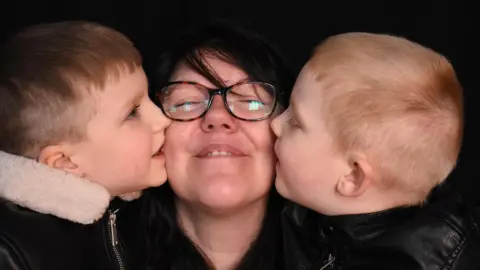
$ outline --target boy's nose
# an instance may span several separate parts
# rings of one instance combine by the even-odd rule
[[[151,121],[152,129],[154,133],[161,132],[162,132],[170,125],[171,121],[170,119],[165,116],[161,109],[154,104],[152,101],[151,108],[152,106]]]

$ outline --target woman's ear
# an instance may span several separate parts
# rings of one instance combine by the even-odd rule
[[[349,163],[350,171],[343,175],[341,179],[337,182],[336,191],[341,195],[347,197],[357,197],[363,195],[370,186],[374,181],[375,176],[371,166],[367,159],[365,155],[357,154],[353,154],[349,159]]]
[[[71,158],[72,151],[73,147],[68,144],[61,144],[57,145],[46,146],[42,149],[38,158],[38,162],[42,163],[51,168],[61,170],[75,175],[81,177],[84,175],[79,168],[79,167]]]

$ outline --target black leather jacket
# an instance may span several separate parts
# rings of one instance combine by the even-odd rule
[[[35,212],[6,201],[0,201],[0,270],[7,270],[88,270],[108,270],[127,269],[120,244],[113,244],[118,241],[115,231],[116,208],[111,208],[99,222],[88,225],[79,224],[52,216]]]
[[[398,208],[376,213],[330,217],[319,215],[294,204],[288,206],[284,212],[283,228],[284,232],[284,244],[287,248],[285,258],[287,269],[298,270],[317,269],[371,270],[480,270],[480,230],[479,223],[480,219],[479,206],[468,205],[457,192],[445,189],[432,196],[427,204],[422,207],[414,207]]]

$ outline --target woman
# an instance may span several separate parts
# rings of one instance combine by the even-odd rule
[[[280,211],[284,203],[272,187],[276,160],[273,149],[274,138],[269,127],[271,117],[280,112],[288,98],[285,92],[290,90],[294,79],[277,53],[267,42],[254,33],[221,23],[214,23],[184,35],[160,56],[156,73],[151,75],[154,98],[167,116],[173,121],[166,135],[166,141],[163,151],[165,155],[169,185],[150,190],[142,200],[148,223],[142,232],[147,239],[147,249],[146,258],[136,258],[146,261],[150,269],[283,269],[283,259],[277,255],[281,253]]]

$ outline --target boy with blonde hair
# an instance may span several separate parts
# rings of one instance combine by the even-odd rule
[[[477,256],[468,255],[473,252],[480,255],[480,232],[471,212],[464,210],[466,206],[457,195],[449,194],[447,203],[444,199],[433,201],[422,207],[431,191],[445,180],[455,166],[461,146],[463,127],[463,111],[462,88],[451,65],[446,58],[431,50],[406,39],[389,35],[365,33],[347,33],[331,37],[319,45],[300,73],[291,96],[290,107],[271,124],[278,138],[275,148],[278,158],[276,186],[281,195],[320,214],[315,218],[321,228],[316,233],[328,254],[318,261],[306,263],[317,269],[321,267],[328,269],[469,269],[458,265],[479,263]],[[290,219],[286,223],[299,229],[306,224],[298,218],[298,206],[289,210]]]
[[[147,78],[142,68],[142,58],[130,40],[116,30],[91,22],[70,21],[30,26],[10,38],[0,49],[0,269],[50,270],[57,269],[81,270],[88,269],[128,269],[116,228],[116,215],[119,209],[118,197],[128,200],[138,197],[142,189],[163,184],[166,180],[165,160],[160,150],[164,141],[164,131],[170,122],[149,98]]]

